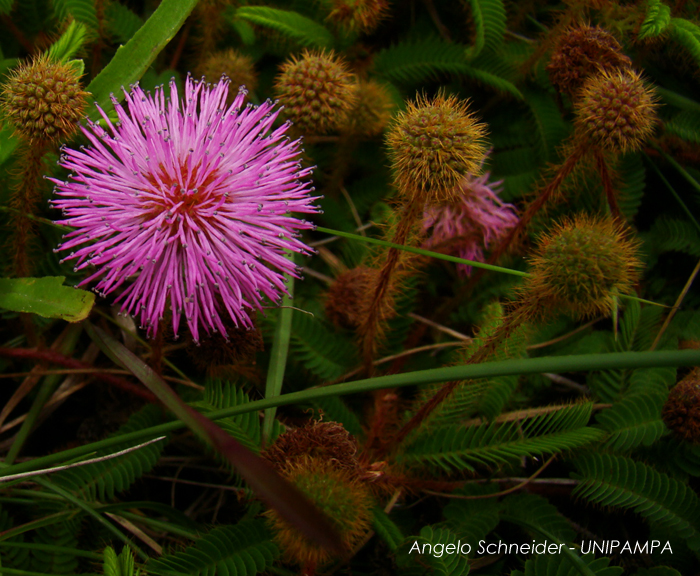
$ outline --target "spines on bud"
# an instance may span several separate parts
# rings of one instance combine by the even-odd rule
[[[421,205],[455,200],[461,192],[458,185],[463,178],[470,174],[477,175],[481,172],[481,165],[487,153],[487,146],[485,142],[486,128],[484,124],[479,123],[468,109],[467,103],[452,96],[446,97],[441,94],[433,99],[419,97],[415,103],[409,102],[406,110],[398,115],[387,137],[387,141],[395,175],[395,180],[399,190],[409,202],[418,201]]]
[[[352,133],[370,137],[381,134],[390,121],[395,105],[386,87],[375,81],[359,81],[356,87],[357,102],[348,117],[347,130]]]
[[[250,56],[243,54],[232,48],[216,52],[205,58],[199,67],[198,73],[203,76],[208,82],[213,83],[219,82],[222,75],[226,75],[234,88],[245,86],[247,90],[254,92],[257,86],[257,74],[255,70],[253,60]],[[238,91],[230,90],[229,97],[232,101]]]
[[[629,238],[619,221],[609,217],[604,218],[579,215],[558,225],[551,232],[541,237],[538,248],[531,260],[531,273],[522,290],[523,309],[527,316],[540,317],[560,312],[577,317],[584,317],[596,314],[611,314],[614,304],[614,298],[619,294],[628,293],[636,282],[641,263],[637,256],[638,243]]]
[[[327,18],[330,21],[352,32],[368,33],[373,31],[387,14],[389,3],[387,0],[331,0],[332,8]]]
[[[75,68],[69,64],[55,60],[45,55],[33,59],[31,62],[22,64],[13,72],[2,88],[2,108],[4,114],[14,126],[18,135],[29,142],[39,141],[52,142],[67,138],[75,131],[84,111],[87,93],[83,91]]]
[[[638,150],[652,134],[657,121],[656,111],[657,105],[655,96],[652,90],[644,84],[637,72],[629,69],[603,70],[587,79],[581,88],[575,103],[576,120],[575,126],[578,137],[607,151],[621,153]]]
[[[347,122],[347,117],[355,102],[355,78],[348,70],[344,62],[332,53],[304,51],[301,56],[283,64],[275,83],[276,96],[284,107],[284,114],[294,122],[294,131],[301,134],[321,135],[334,131]]]

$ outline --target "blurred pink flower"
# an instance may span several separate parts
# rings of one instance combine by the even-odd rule
[[[59,223],[74,227],[58,250],[72,250],[65,260],[76,259],[75,270],[92,269],[82,286],[98,279],[95,289],[104,296],[127,284],[115,301],[122,301],[122,312],[137,316],[149,335],[155,335],[167,304],[172,310],[173,331],[177,334],[182,313],[196,342],[201,329],[226,335],[224,320],[229,315],[236,326],[252,327],[249,311],[261,308],[264,295],[275,302],[286,292],[283,274],[299,275],[285,251],[307,254],[313,251],[297,238],[300,230],[313,228],[312,223],[292,217],[292,213],[316,213],[308,177],[312,170],[299,165],[300,143],[285,136],[288,124],[272,128],[279,111],[269,100],[258,106],[244,103],[246,91],[242,88],[229,108],[226,104],[229,81],[224,78],[214,86],[188,78],[182,99],[174,81],[170,82],[168,99],[162,86],[151,95],[136,85],[126,95],[126,108],[113,99],[118,119],[114,125],[100,108],[107,130],[92,122],[83,131],[91,144],[78,150],[64,149],[59,164],[72,172],[66,181],[53,179],[59,199],[52,202],[67,217]]]
[[[503,238],[518,222],[517,212],[513,205],[502,202],[497,194],[501,189],[502,181],[488,183],[489,172],[479,177],[468,176],[460,183],[463,193],[455,203],[429,206],[424,213],[423,228],[431,234],[424,244],[424,248],[451,254],[469,260],[480,262],[485,260],[484,252],[493,243]],[[458,263],[458,270],[467,276],[471,274],[471,266]]]

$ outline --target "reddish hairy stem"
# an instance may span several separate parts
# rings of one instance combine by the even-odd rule
[[[596,164],[604,189],[611,214],[615,220],[623,221],[619,208],[615,194],[614,186],[609,172],[605,158],[601,150],[596,150],[595,155]]]
[[[64,366],[68,368],[81,369],[92,369],[104,382],[140,397],[150,402],[156,402],[156,398],[151,392],[124,379],[108,374],[102,373],[99,368],[73,358],[67,357],[53,350],[43,350],[20,348],[0,348],[0,356],[13,358],[34,360]]]
[[[383,266],[380,271],[372,302],[368,310],[367,316],[360,328],[363,348],[363,359],[366,372],[369,376],[373,371],[373,362],[379,325],[382,320],[380,313],[390,285],[391,276],[395,270],[402,252],[395,248],[390,248]],[[404,244],[422,207],[417,201],[405,204],[402,216],[392,240],[396,244]]]

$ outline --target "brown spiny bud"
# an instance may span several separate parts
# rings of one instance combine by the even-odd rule
[[[230,97],[235,98],[237,92],[236,88],[244,86],[251,92],[255,90],[257,86],[257,76],[254,66],[253,60],[250,56],[243,54],[232,48],[213,53],[202,62],[198,69],[198,73],[205,77],[208,82],[215,83],[219,81],[222,75],[226,75],[229,78],[234,89],[230,91]]]
[[[364,266],[360,266],[346,271],[339,275],[329,289],[327,294],[325,308],[328,319],[336,326],[347,329],[358,329],[366,318],[378,282],[380,270]],[[390,294],[383,305],[381,315],[384,320],[391,318],[394,314],[393,305],[393,298]]]
[[[700,443],[700,368],[696,367],[671,390],[662,411],[662,417],[667,426],[679,437],[693,443]]]
[[[478,122],[468,108],[467,103],[452,96],[446,97],[442,94],[431,100],[420,96],[415,103],[409,102],[406,110],[398,115],[387,137],[387,141],[395,175],[395,181],[400,192],[410,201],[417,200],[421,205],[453,201],[462,193],[458,184],[468,175],[478,175],[487,152],[487,146],[485,140],[486,126]]]
[[[298,461],[308,457],[321,459],[330,463],[335,467],[357,472],[357,445],[355,441],[340,423],[312,421],[302,427],[290,429],[278,436],[274,443],[265,451],[264,456],[278,468],[284,470]]]
[[[382,133],[391,118],[395,106],[389,93],[385,86],[377,82],[371,80],[366,82],[362,81],[357,84],[356,89],[357,101],[348,118],[347,130],[352,133],[365,136],[376,136]]]
[[[569,27],[561,36],[547,66],[551,82],[559,91],[574,96],[587,78],[601,70],[606,70],[630,67],[631,63],[630,59],[622,53],[622,48],[615,38],[607,31],[599,27],[584,26]]]
[[[65,139],[75,131],[84,111],[87,93],[83,91],[75,68],[68,63],[55,60],[45,54],[19,66],[10,76],[3,86],[2,95],[2,110],[5,117],[14,125],[17,135],[30,142],[41,140],[49,142]]]
[[[289,466],[283,473],[286,478],[304,493],[319,510],[332,520],[346,548],[350,550],[365,536],[370,527],[374,502],[368,484],[359,480],[352,472],[335,466],[332,462],[321,457],[306,457]],[[281,519],[275,510],[269,510],[267,514],[275,539],[287,561],[309,568],[332,560],[332,553],[325,548],[321,548],[304,537],[295,526],[291,526]]]
[[[344,62],[332,53],[304,51],[299,58],[294,57],[282,66],[274,86],[276,96],[284,107],[283,113],[294,123],[294,132],[302,134],[325,134],[336,130],[346,122],[349,111],[353,108],[355,101],[355,78],[348,70]]]
[[[355,32],[368,33],[373,31],[387,14],[389,3],[387,0],[332,0],[332,9],[327,18],[330,21],[351,31]]]
[[[653,91],[643,83],[638,73],[629,69],[618,69],[602,72],[588,78],[579,92],[575,105],[576,118],[575,125],[577,136],[607,151],[621,153],[638,150],[651,135],[658,120],[656,114],[657,102]]]

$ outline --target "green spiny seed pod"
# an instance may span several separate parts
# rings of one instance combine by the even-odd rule
[[[308,457],[296,462],[286,469],[284,476],[297,487],[324,513],[333,520],[344,544],[350,550],[369,530],[372,513],[373,499],[368,485],[358,480],[352,472],[336,467],[327,459],[315,457]],[[288,561],[307,567],[325,563],[332,559],[332,553],[308,540],[295,528],[281,519],[275,510],[269,510],[267,514],[277,543]]]
[[[575,104],[576,119],[575,124],[577,136],[607,151],[621,153],[638,150],[651,135],[657,122],[656,110],[657,104],[653,91],[643,83],[638,73],[628,69],[618,69],[610,71],[606,70],[588,78],[581,89]]]
[[[622,48],[616,39],[608,32],[602,28],[582,25],[571,27],[564,31],[560,37],[548,64],[547,69],[552,84],[561,92],[574,96],[588,77],[595,74],[601,70],[606,70],[631,67],[631,60],[622,53]]]
[[[671,390],[662,410],[662,417],[667,426],[679,437],[693,443],[700,443],[700,368],[695,368]]]
[[[3,86],[2,93],[2,110],[5,116],[14,125],[17,135],[30,142],[41,140],[46,141],[55,141],[65,139],[75,131],[85,108],[87,93],[82,90],[76,70],[70,65],[50,58],[45,55],[21,65],[12,74]]]
[[[641,263],[637,256],[638,243],[628,238],[620,223],[616,219],[579,215],[558,225],[551,232],[541,237],[535,255],[530,259],[531,267],[530,275],[522,290],[524,308],[528,316],[541,317],[560,312],[577,317],[612,313],[615,295],[628,293],[636,282]]]
[[[356,88],[357,102],[351,113],[349,114],[347,128],[351,133],[370,137],[380,135],[389,122],[395,106],[387,89],[380,83],[371,80],[366,82],[362,81],[357,84]]]
[[[439,95],[431,100],[420,96],[415,103],[409,102],[406,110],[398,115],[387,137],[390,154],[399,191],[411,201],[417,200],[425,204],[454,201],[461,193],[459,183],[468,175],[478,175],[487,152],[487,146],[485,140],[486,126],[478,122],[468,110],[467,103],[452,96]]]
[[[230,79],[232,87],[237,88],[244,85],[251,92],[255,90],[257,86],[257,76],[254,66],[253,60],[250,56],[242,54],[233,48],[229,49],[213,53],[202,62],[198,69],[198,73],[205,77],[208,82],[215,83],[219,81],[222,75],[226,75]],[[229,92],[232,100],[236,95],[235,89]]]
[[[348,114],[355,104],[355,79],[343,62],[332,53],[304,51],[299,58],[293,57],[291,61],[283,64],[274,86],[277,98],[284,107],[284,114],[294,122],[294,131],[301,134],[311,134],[316,135],[330,133],[346,123]]]

